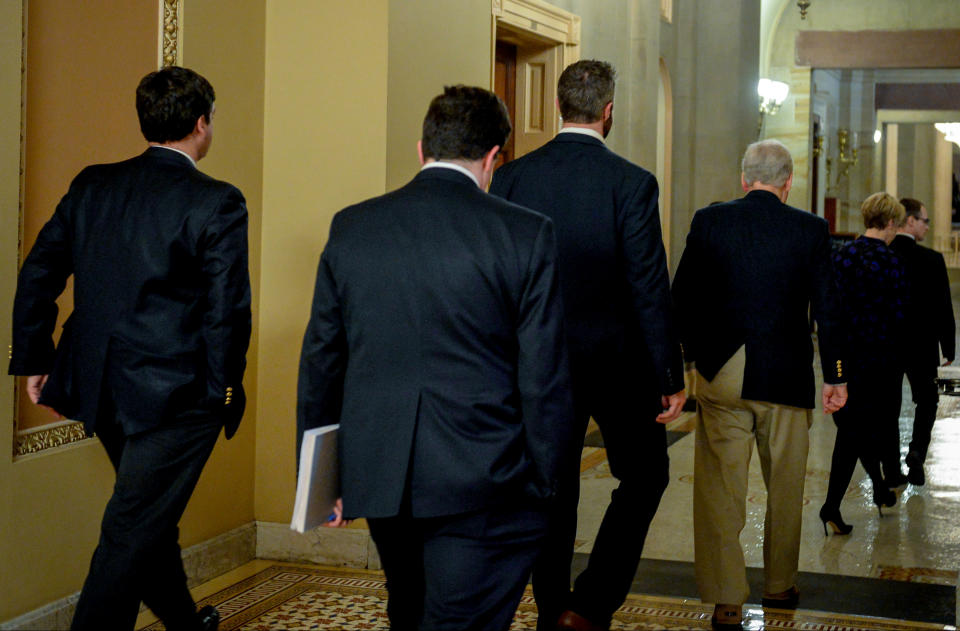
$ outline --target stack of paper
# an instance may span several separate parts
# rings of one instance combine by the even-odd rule
[[[302,533],[328,522],[333,514],[333,508],[340,495],[337,438],[339,424],[305,431],[302,439],[296,496],[291,528]]]

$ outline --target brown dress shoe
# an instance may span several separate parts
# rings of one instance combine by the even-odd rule
[[[571,610],[567,610],[561,616],[556,627],[560,630],[577,631],[609,631],[609,627],[601,626],[596,624],[584,617]]]

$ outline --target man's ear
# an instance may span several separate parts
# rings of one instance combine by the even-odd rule
[[[741,175],[741,183],[742,189],[745,193],[749,190],[749,186],[747,182],[746,181],[745,176],[742,172]]]
[[[423,155],[422,144],[422,140],[417,140],[417,152],[420,165],[423,166],[425,163]]]
[[[603,120],[610,118],[612,116],[612,112],[614,105],[613,101],[609,101],[604,107],[603,112]]]
[[[490,149],[483,157],[483,166],[484,170],[491,170],[496,162],[500,149],[499,144]]]

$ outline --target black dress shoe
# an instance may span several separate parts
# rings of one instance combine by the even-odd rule
[[[799,590],[796,586],[792,586],[784,595],[779,594],[763,597],[761,603],[764,608],[773,608],[789,610],[793,610],[797,608],[799,600]]]
[[[198,628],[202,631],[217,631],[219,623],[220,617],[218,610],[214,606],[207,605],[200,609],[197,614],[199,624]]]
[[[907,479],[910,484],[916,486],[923,486],[925,483],[925,472],[922,464],[910,468],[907,475]]]

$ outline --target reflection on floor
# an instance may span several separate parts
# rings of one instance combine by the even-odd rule
[[[844,519],[855,526],[850,536],[825,536],[817,512],[825,495],[835,428],[830,418],[815,412],[805,490],[804,522],[800,564],[801,609],[796,612],[765,612],[755,605],[747,606],[745,628],[749,631],[769,629],[846,630],[901,629],[955,629],[958,571],[960,557],[960,397],[942,397],[926,469],[927,485],[904,488],[897,505],[878,517],[864,472],[859,468],[842,506]],[[221,629],[267,630],[282,629],[386,629],[382,574],[372,572],[255,561],[196,589],[198,602],[217,605],[223,616]],[[710,606],[699,603],[693,578],[692,499],[693,465],[692,413],[671,424],[671,481],[653,522],[631,598],[616,616],[614,629],[709,629]],[[580,518],[575,565],[584,565],[615,480],[611,479],[600,435],[589,436],[583,455]],[[742,535],[752,588],[751,602],[759,602],[764,505],[767,498],[755,456],[750,472],[747,523]],[[534,629],[535,608],[528,592],[512,629]],[[903,445],[909,443],[913,408],[906,388],[900,426]],[[138,628],[163,629],[148,613],[139,619]]]

